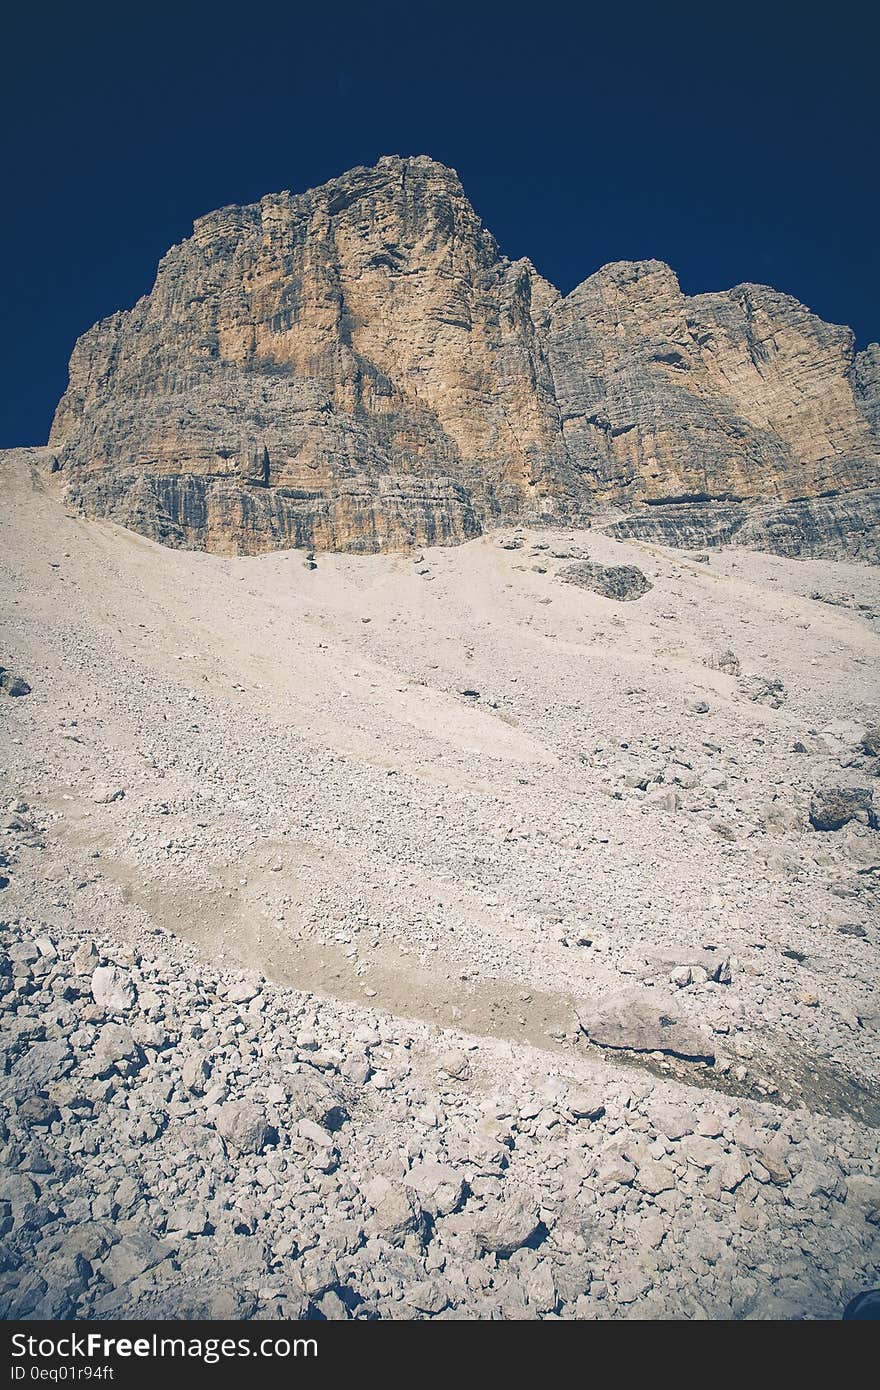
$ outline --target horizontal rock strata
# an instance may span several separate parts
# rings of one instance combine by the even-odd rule
[[[93,327],[77,342],[49,441],[71,498],[90,514],[105,516],[168,544],[241,554],[292,546],[363,551],[462,541],[501,521],[583,522],[609,506],[636,508],[634,532],[686,544],[730,540],[791,554],[877,556],[877,402],[880,395],[880,349],[855,354],[851,331],[824,323],[795,300],[757,284],[688,298],[670,268],[659,261],[608,264],[564,297],[525,260],[508,261],[469,203],[455,173],[427,158],[388,157],[300,195],[281,193],[197,219],[192,237],[166,253],[150,295]]]

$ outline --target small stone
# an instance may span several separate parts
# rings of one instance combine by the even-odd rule
[[[308,1118],[303,1118],[298,1123],[297,1128],[299,1135],[320,1148],[328,1148],[333,1146],[333,1139],[330,1133],[314,1121]]]
[[[16,675],[5,667],[0,666],[0,689],[8,696],[14,698],[25,696],[31,693],[31,687],[28,682],[21,677]]]
[[[142,1061],[142,1053],[133,1036],[131,1029],[119,1024],[111,1023],[104,1026],[101,1030],[89,1061],[89,1069],[95,1076],[106,1077],[115,1071],[128,1076],[138,1069]]]
[[[39,1095],[34,1095],[24,1100],[18,1109],[18,1115],[27,1125],[35,1127],[46,1127],[50,1125],[60,1116],[55,1104],[47,1098]]]
[[[259,992],[259,987],[253,983],[244,981],[240,981],[232,984],[229,988],[226,996],[230,1003],[246,1003],[254,999]]]
[[[872,726],[866,730],[861,739],[860,746],[863,752],[872,757],[880,757],[880,726]]]
[[[83,975],[87,974],[91,975],[98,961],[98,954],[92,942],[84,942],[79,945],[72,959],[72,966],[75,973]]]
[[[469,1079],[471,1072],[468,1056],[463,1052],[457,1050],[446,1053],[440,1060],[440,1070],[450,1077],[459,1080]]]
[[[218,1132],[231,1147],[242,1153],[260,1153],[272,1137],[272,1131],[263,1112],[254,1103],[246,1101],[231,1101],[219,1107],[216,1120],[216,1128]]]
[[[412,1165],[405,1181],[416,1192],[424,1210],[432,1217],[445,1216],[457,1210],[464,1198],[465,1186],[461,1176],[453,1167],[430,1160],[423,1160]]]
[[[598,1094],[592,1094],[582,1091],[569,1093],[566,1102],[566,1108],[575,1119],[599,1120],[605,1113],[604,1098]]]
[[[487,1203],[485,1209],[474,1216],[474,1234],[482,1249],[504,1257],[532,1241],[538,1234],[541,1224],[536,1204],[523,1194],[512,1194]]]
[[[625,1159],[621,1154],[613,1154],[606,1158],[600,1165],[597,1171],[597,1180],[602,1188],[611,1188],[622,1185],[629,1185],[633,1183],[637,1174],[637,1170],[634,1164]]]
[[[395,1246],[402,1244],[408,1235],[416,1233],[420,1230],[422,1222],[422,1211],[414,1192],[403,1183],[393,1182],[382,1176],[376,1176],[364,1191],[364,1197],[373,1211],[373,1223],[378,1233]]]
[[[675,1176],[671,1168],[665,1163],[653,1161],[649,1161],[639,1166],[635,1179],[635,1184],[643,1191],[651,1195],[655,1195],[671,1189],[675,1186]]]
[[[193,1054],[185,1058],[181,1071],[182,1080],[185,1087],[193,1093],[200,1094],[204,1092],[206,1083],[210,1075],[210,1069],[205,1058],[201,1055]]]
[[[106,805],[124,799],[125,793],[122,788],[105,785],[98,785],[93,790],[91,794],[91,799],[95,804]]]
[[[681,1142],[681,1152],[690,1164],[705,1169],[709,1169],[722,1161],[725,1152],[723,1146],[716,1140],[699,1134],[686,1136]]]

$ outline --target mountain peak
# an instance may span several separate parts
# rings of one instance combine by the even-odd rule
[[[655,260],[615,262],[598,269],[563,300],[526,260],[507,261],[471,206],[455,171],[425,155],[391,155],[302,193],[275,193],[250,206],[222,208],[196,220],[192,237],[163,258],[150,296],[85,333],[72,354],[69,387],[57,411],[50,440],[72,501],[170,543],[239,552],[294,545],[363,550],[460,541],[501,520],[586,521],[608,506],[647,510],[656,530],[663,503],[709,506],[735,498],[766,504],[860,492],[877,484],[878,363],[869,355],[854,359],[851,335],[821,321],[788,297],[752,287],[687,298],[668,264]],[[844,545],[866,555],[877,552],[876,511],[848,537],[816,535],[815,518],[789,520],[770,542],[790,547]],[[691,527],[694,536],[714,536],[711,517]],[[721,529],[728,538],[746,519],[739,513]]]

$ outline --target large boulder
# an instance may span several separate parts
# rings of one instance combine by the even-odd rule
[[[874,807],[871,790],[863,788],[831,788],[814,792],[810,804],[810,823],[817,831],[834,831],[853,821],[859,821],[874,829],[878,829],[878,817]]]
[[[632,565],[604,566],[595,562],[587,561],[567,566],[558,572],[557,578],[564,582],[586,588],[607,598],[619,601],[632,601],[641,597],[654,586],[641,570]]]
[[[663,992],[644,989],[623,990],[604,1000],[581,1001],[576,1008],[579,1024],[591,1041],[605,1047],[645,1052],[660,1052],[686,1059],[714,1062],[714,1051],[711,1040],[680,1018],[668,997]]]

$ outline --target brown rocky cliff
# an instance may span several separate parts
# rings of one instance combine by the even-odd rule
[[[462,540],[495,522],[525,519],[577,520],[610,503],[640,507],[690,499],[782,501],[869,488],[877,482],[876,354],[855,355],[849,330],[824,324],[795,301],[758,285],[687,299],[669,268],[659,262],[607,265],[563,299],[526,261],[507,261],[473,210],[454,172],[425,158],[388,158],[302,195],[275,194],[250,207],[224,209],[196,221],[193,237],[163,257],[151,295],[88,331],[73,350],[69,388],[58,408],[50,439],[72,497],[91,513],[106,515],[169,543],[242,553],[289,545],[366,550]]]
[[[551,317],[549,347],[568,450],[593,476],[593,491],[607,501],[661,501],[679,497],[788,499],[865,486],[876,479],[878,441],[857,404],[852,387],[853,341],[849,330],[823,323],[795,300],[762,286],[744,285],[724,293],[684,297],[672,270],[660,262],[607,265],[561,302]]]

